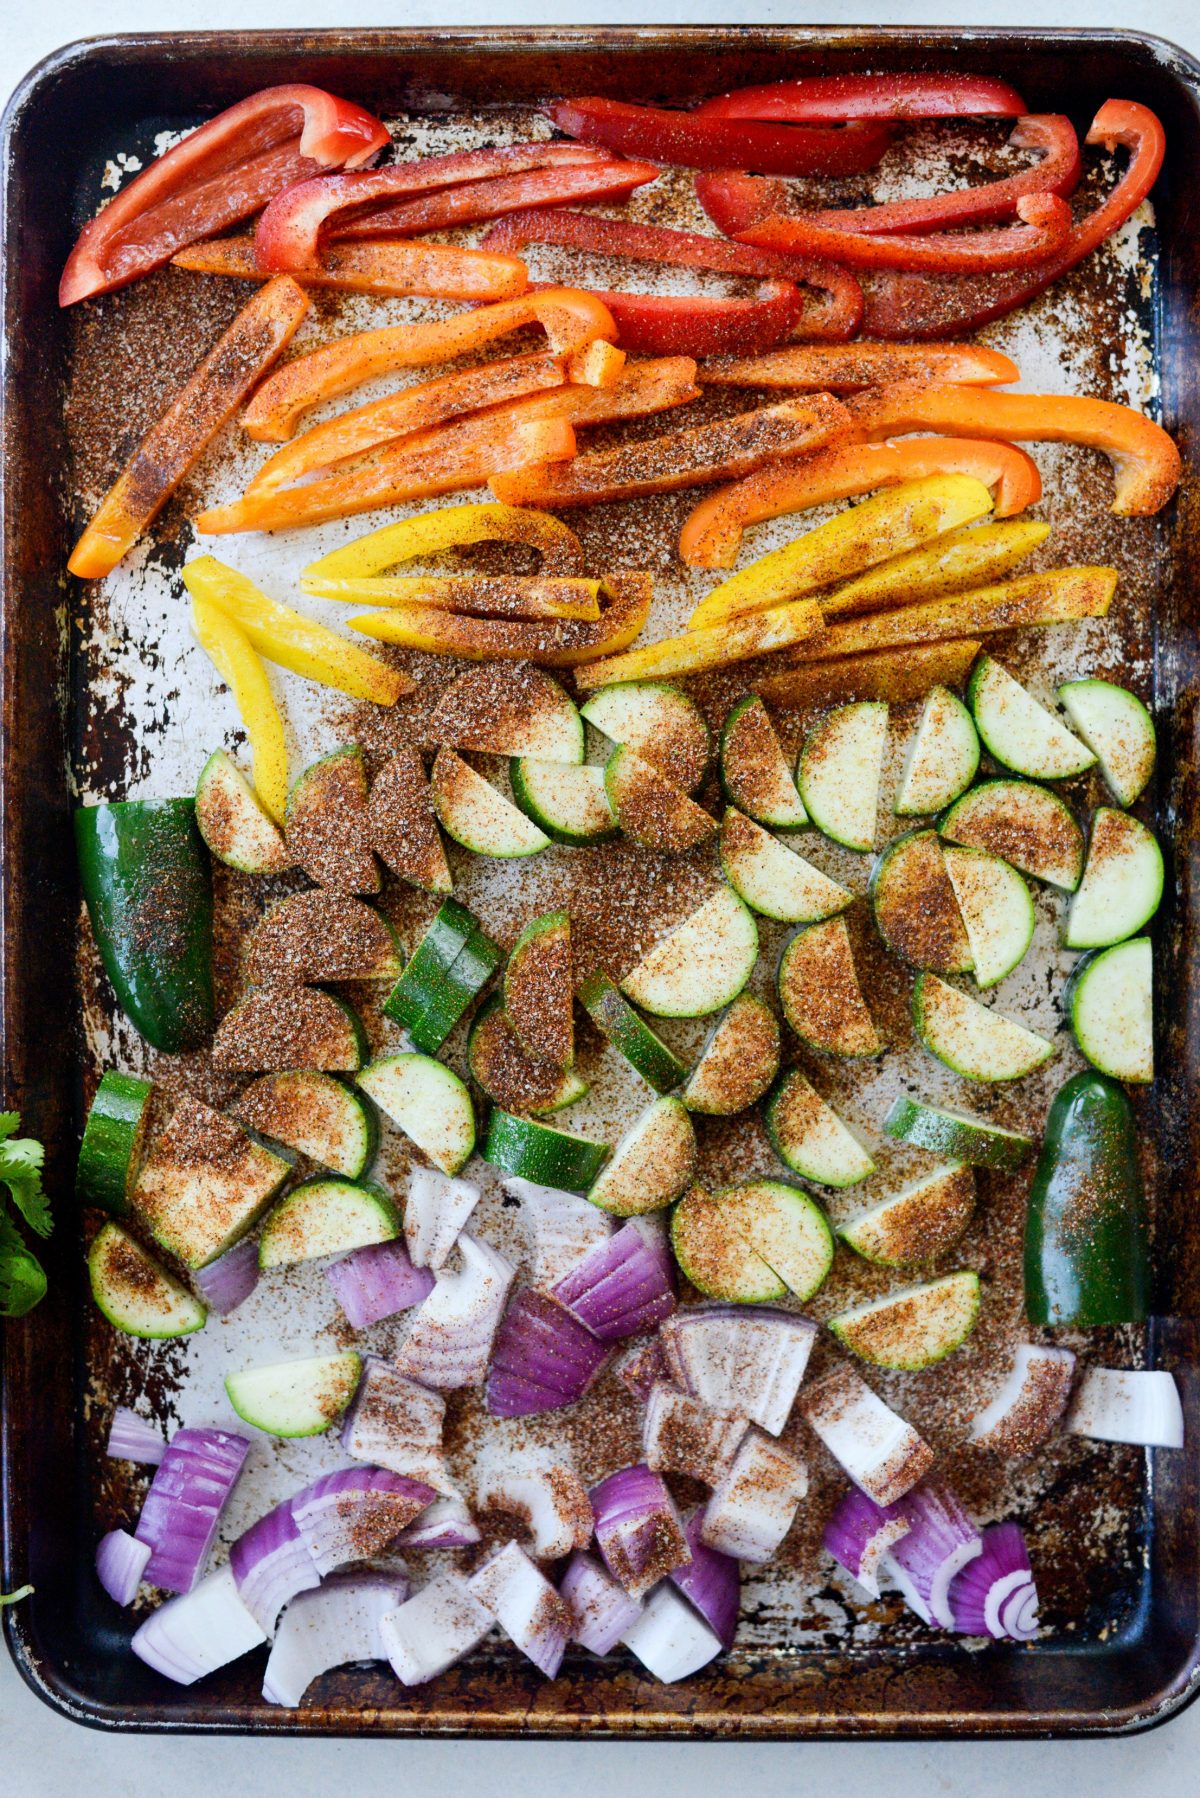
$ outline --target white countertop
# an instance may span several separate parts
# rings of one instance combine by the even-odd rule
[[[885,1788],[889,1798],[939,1798],[940,1794],[1053,1798],[1078,1791],[1088,1798],[1183,1798],[1200,1790],[1200,1704],[1164,1728],[1131,1740],[1061,1743],[884,1745],[840,1743],[793,1748],[782,1744],[367,1742],[156,1737],[120,1738],[82,1729],[51,1714],[24,1688],[5,1653],[0,1653],[0,1789],[18,1798],[58,1798],[86,1791],[88,1798],[260,1798],[336,1792],[366,1798],[403,1791],[424,1798],[509,1798],[509,1794],[567,1791],[582,1798],[625,1798],[651,1787],[655,1798],[706,1798],[734,1775],[741,1791],[763,1798],[795,1793],[798,1783],[828,1798]],[[1090,0],[1086,6],[1057,0],[947,0],[943,5],[913,0],[827,0],[810,7],[778,0],[701,5],[688,0],[656,5],[645,0],[533,3],[352,4],[289,0],[133,0],[5,0],[0,9],[0,93],[7,93],[28,69],[59,45],[88,35],[155,29],[314,28],[322,25],[612,23],[880,23],[1135,27],[1200,51],[1200,13],[1193,0],[1146,0],[1132,12],[1121,0]]]

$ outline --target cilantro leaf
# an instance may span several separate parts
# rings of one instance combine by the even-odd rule
[[[47,1282],[41,1265],[26,1246],[9,1216],[0,1209],[0,1316],[22,1316],[32,1309],[45,1294]]]
[[[53,1226],[48,1200],[43,1190],[41,1176],[45,1152],[42,1144],[33,1139],[13,1137],[10,1132],[19,1126],[19,1117],[13,1113],[0,1113],[0,1184],[6,1185],[19,1212],[31,1229],[44,1238],[50,1234]]]

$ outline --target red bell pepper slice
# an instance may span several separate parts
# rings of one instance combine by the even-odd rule
[[[313,86],[291,84],[264,89],[219,114],[156,160],[113,199],[81,232],[59,282],[59,304],[64,306],[126,284],[168,262],[175,252],[205,236],[217,235],[260,209],[278,193],[326,168],[360,166],[372,160],[390,142],[386,127],[366,111]]]
[[[585,146],[531,143],[430,157],[369,170],[304,180],[277,196],[260,218],[255,237],[256,255],[263,270],[292,272],[316,264],[324,242],[351,223],[358,223],[396,201],[468,183],[545,168],[611,162],[610,156]]]
[[[371,212],[362,218],[333,228],[329,235],[331,241],[380,236],[409,235],[464,226],[530,208],[560,205],[568,201],[618,199],[656,178],[662,173],[657,164],[605,158],[573,166],[544,168],[456,185],[416,200]]]
[[[994,182],[927,197],[897,201],[864,208],[822,211],[810,215],[819,225],[872,234],[921,232],[1001,221],[1012,217],[1022,195],[1041,193],[1066,197],[1077,187],[1083,167],[1077,137],[1070,120],[1063,115],[1030,115],[1019,120],[1009,139],[1009,146],[1042,152],[1040,161],[1019,173]]]
[[[557,101],[546,109],[557,126],[569,136],[625,154],[698,169],[751,168],[775,175],[851,175],[875,166],[891,139],[887,126],[866,123],[835,130],[707,116],[704,109],[688,112],[637,105],[601,97],[588,96]]]
[[[889,121],[918,118],[1021,116],[1027,109],[1020,94],[1008,83],[994,78],[954,74],[901,73],[808,77],[768,85],[744,88],[707,101],[698,110],[704,115],[755,120],[784,120],[818,124],[870,120]]]
[[[803,296],[803,308],[791,323],[779,322],[786,310],[780,297],[765,294],[753,302],[605,292],[604,301],[620,325],[622,346],[637,353],[671,353],[665,345],[696,355],[721,354],[748,353],[751,340],[766,349],[791,332],[807,340],[845,341],[858,329],[862,310],[862,291],[854,275],[831,264],[766,251],[699,233],[556,209],[514,213],[486,234],[482,247],[518,254],[528,243],[567,245],[587,253],[699,269],[772,282],[798,284],[817,291],[819,299]],[[766,335],[778,323],[776,336]]]
[[[1065,201],[1054,195],[1037,193],[1020,196],[1015,205],[1020,225],[959,235],[939,232],[874,237],[861,232],[832,229],[816,223],[811,215],[772,214],[739,235],[741,240],[798,253],[822,256],[859,268],[887,268],[949,273],[1005,272],[1042,263],[1065,243],[1072,229],[1071,212]]]
[[[1108,100],[1097,113],[1085,141],[1101,145],[1110,150],[1120,145],[1129,149],[1131,159],[1120,181],[1101,205],[1074,225],[1065,243],[1045,263],[1034,269],[985,279],[940,280],[917,274],[896,274],[880,279],[868,294],[865,329],[871,336],[887,339],[927,339],[967,334],[1010,312],[1038,294],[1081,261],[1124,224],[1153,187],[1164,159],[1166,140],[1162,124],[1151,110],[1133,101]]]

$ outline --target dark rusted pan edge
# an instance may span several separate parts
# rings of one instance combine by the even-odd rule
[[[1123,67],[1129,88],[1194,120],[1190,144],[1163,199],[1166,423],[1193,440],[1200,425],[1200,221],[1200,126],[1195,126],[1200,66],[1172,44],[1116,32],[647,27],[149,36],[91,39],[53,54],[17,90],[6,113],[4,148],[4,377],[3,586],[0,607],[4,737],[0,803],[0,1019],[7,1098],[54,1148],[50,1176],[60,1194],[69,1191],[71,1002],[55,1003],[63,979],[51,946],[75,918],[76,896],[67,829],[59,628],[67,519],[55,483],[53,391],[56,314],[53,295],[64,231],[50,170],[12,160],[29,115],[51,106],[88,69],[125,77],[124,102],[141,112],[188,111],[197,83],[214,109],[270,80],[311,78],[393,109],[411,97],[396,85],[397,53],[414,64],[414,91],[465,54],[497,59],[531,94],[550,91],[564,62],[585,70],[589,88],[658,97],[655,73],[665,57],[685,58],[696,91],[719,84],[702,72],[719,62],[737,80],[765,79],[785,51],[794,68],[819,55],[823,69],[931,65],[952,53],[959,63],[1027,79],[1038,100],[1071,72],[1089,90]],[[53,1395],[77,1384],[78,1333],[69,1302],[73,1256],[68,1206],[62,1205],[46,1305],[7,1333],[1,1406],[5,1575],[14,1584],[34,1573],[38,1600],[4,1615],[8,1644],[21,1674],[44,1701],[74,1720],[109,1729],[235,1733],[812,1738],[1084,1735],[1133,1732],[1166,1721],[1195,1696],[1200,1676],[1196,1479],[1157,1457],[1150,1601],[1125,1638],[1101,1649],[1041,1646],[1027,1654],[800,1656],[791,1671],[744,1661],[675,1691],[579,1662],[550,1690],[508,1663],[465,1669],[429,1690],[400,1695],[389,1675],[336,1675],[323,1683],[321,1707],[284,1714],[253,1701],[245,1667],[163,1703],[159,1682],[122,1674],[116,1696],[88,1679],[105,1646],[101,1630],[83,1657],[68,1651],[89,1625],[73,1530],[71,1474],[78,1472],[69,1420]],[[1196,1316],[1200,1261],[1188,1176],[1200,1146],[1200,1002],[1190,978],[1200,906],[1196,612],[1200,598],[1200,500],[1193,482],[1176,508],[1174,581],[1158,626],[1157,677],[1172,727],[1164,824],[1174,841],[1180,901],[1165,955],[1186,1001],[1165,1045],[1174,1074],[1164,1096],[1177,1278],[1161,1308]],[[1159,1329],[1156,1362],[1184,1371],[1191,1441],[1198,1426],[1195,1329],[1176,1323]]]

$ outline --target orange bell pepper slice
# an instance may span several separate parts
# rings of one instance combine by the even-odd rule
[[[591,294],[568,288],[545,288],[493,305],[465,311],[447,319],[394,326],[345,336],[285,365],[259,389],[241,419],[246,433],[257,440],[282,441],[291,436],[301,415],[312,406],[346,392],[374,378],[401,369],[445,362],[472,353],[488,343],[530,324],[542,324],[552,353],[567,358],[597,338],[616,339],[617,327],[607,308]]]
[[[623,570],[602,577],[601,594],[607,600],[597,621],[560,620],[532,622],[471,617],[416,604],[350,618],[350,627],[374,639],[424,651],[476,660],[528,660],[549,667],[575,667],[618,652],[634,641],[648,618],[652,594],[652,575],[641,571]]]
[[[923,380],[977,386],[1005,385],[1020,379],[1020,369],[1007,355],[974,343],[924,344],[917,346],[862,341],[842,344],[789,344],[753,357],[712,359],[702,364],[698,375],[702,385],[730,385],[839,393],[904,381]]]
[[[541,395],[460,420],[382,448],[362,464],[280,492],[244,496],[236,502],[201,513],[194,522],[204,535],[275,529],[345,517],[418,498],[484,485],[489,477],[501,470],[572,457],[575,447],[574,430],[565,419],[548,417],[538,410]]]
[[[744,529],[758,522],[864,494],[879,488],[933,475],[959,473],[975,476],[995,493],[994,517],[1010,517],[1038,501],[1042,483],[1036,464],[1025,452],[1002,442],[946,438],[899,443],[839,445],[802,461],[773,464],[705,499],[691,512],[681,531],[679,553],[686,565],[726,569],[735,565]]]
[[[543,353],[511,358],[416,384],[368,405],[341,414],[299,436],[275,453],[257,472],[246,491],[249,497],[275,492],[308,475],[466,414],[565,384],[560,360]]]
[[[489,483],[496,498],[507,503],[546,506],[591,505],[676,490],[749,473],[766,462],[819,450],[846,431],[846,409],[830,396],[822,394],[770,406],[651,439],[579,456],[566,468],[529,466],[495,475]]]
[[[73,550],[68,565],[70,572],[86,580],[109,574],[138,539],[214,437],[293,336],[310,305],[306,295],[290,277],[278,277],[249,300],[165,412],[147,434],[111,488]]]
[[[319,265],[295,271],[293,278],[305,286],[391,297],[423,296],[456,300],[497,301],[521,295],[527,286],[526,265],[517,257],[455,246],[392,240],[332,244],[323,250]],[[172,265],[191,271],[262,282],[271,279],[272,271],[258,266],[252,237],[234,237],[197,243],[172,256]]]
[[[1111,510],[1117,515],[1143,515],[1159,511],[1174,494],[1181,475],[1181,456],[1171,436],[1153,421],[1128,407],[1093,398],[1065,395],[991,393],[949,385],[912,383],[869,392],[848,403],[861,434],[870,439],[890,438],[913,432],[943,432],[953,436],[1078,443],[1099,449],[1111,459],[1115,478],[1115,496]]]

